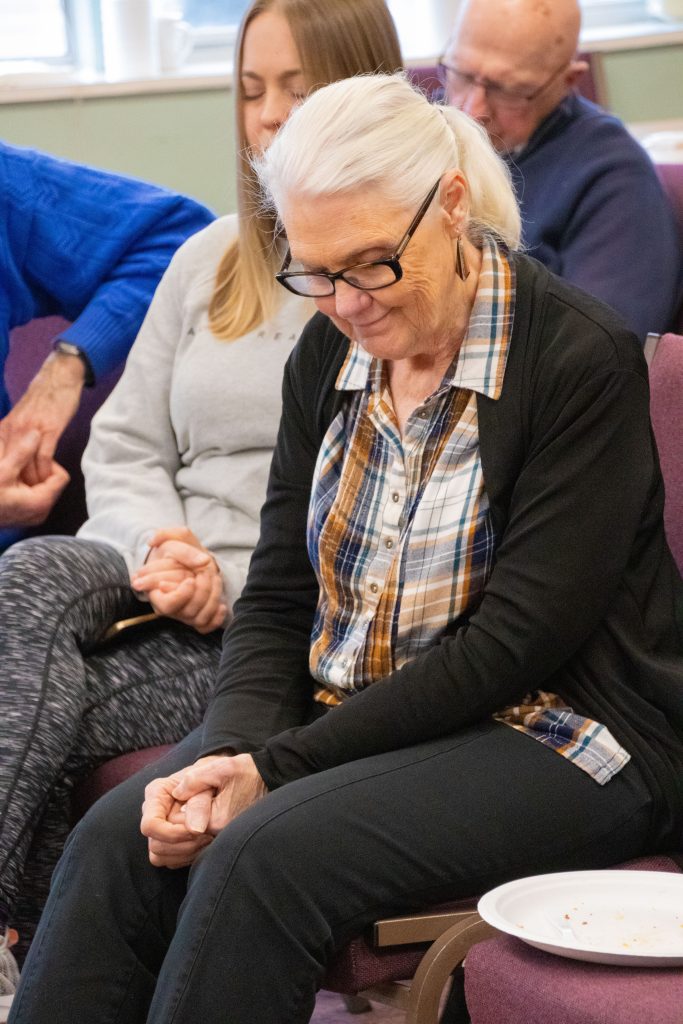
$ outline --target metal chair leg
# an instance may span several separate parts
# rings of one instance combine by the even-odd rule
[[[434,1024],[438,1021],[440,1000],[445,986],[451,974],[464,959],[470,947],[475,943],[497,934],[496,930],[483,921],[478,920],[463,929],[462,923],[456,924],[435,941],[419,965],[411,985],[406,1010],[406,1024]]]

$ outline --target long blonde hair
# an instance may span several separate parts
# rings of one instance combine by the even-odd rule
[[[298,51],[308,89],[313,91],[329,83],[363,73],[392,73],[401,67],[402,61],[396,29],[384,0],[253,0],[243,18],[236,44],[234,74],[237,159],[238,237],[225,253],[219,267],[209,310],[210,327],[216,336],[225,340],[233,340],[247,333],[272,316],[278,301],[278,287],[274,279],[278,259],[275,250],[275,216],[264,210],[257,179],[250,162],[244,124],[241,78],[244,36],[251,21],[261,13],[275,9],[286,18]]]

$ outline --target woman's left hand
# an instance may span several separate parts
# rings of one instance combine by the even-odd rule
[[[232,756],[212,755],[201,759],[181,773],[181,778],[172,793],[173,799],[184,806],[186,827],[193,833],[207,833],[214,836],[245,810],[267,794],[267,789],[250,754],[241,754]]]

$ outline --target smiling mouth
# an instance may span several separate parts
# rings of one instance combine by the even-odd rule
[[[349,321],[354,330],[362,332],[372,328],[381,323],[388,316],[389,312],[388,310],[379,317],[372,321],[364,323],[361,323]]]

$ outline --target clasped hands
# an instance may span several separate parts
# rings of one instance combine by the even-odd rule
[[[36,461],[41,443],[41,434],[36,430],[32,430],[17,439],[9,446],[0,428],[0,527],[22,527],[35,526],[43,522],[69,480],[69,473],[51,459],[47,476],[38,479],[34,474]]]
[[[83,386],[84,366],[80,359],[51,352],[25,392],[15,405],[0,421],[0,526],[32,526],[43,522],[69,480],[69,474],[53,459],[57,442],[77,409]]]
[[[156,779],[146,787],[142,810],[141,831],[148,841],[149,860],[153,866],[174,869],[190,866],[198,855],[226,825],[268,792],[250,754],[230,755],[219,754],[201,758],[194,764],[168,777]]]
[[[131,577],[131,585],[135,591],[146,594],[155,611],[192,627],[203,635],[223,626],[227,612],[227,606],[224,601],[221,573],[215,559],[186,526],[159,530],[150,541],[150,553],[145,564]]]

